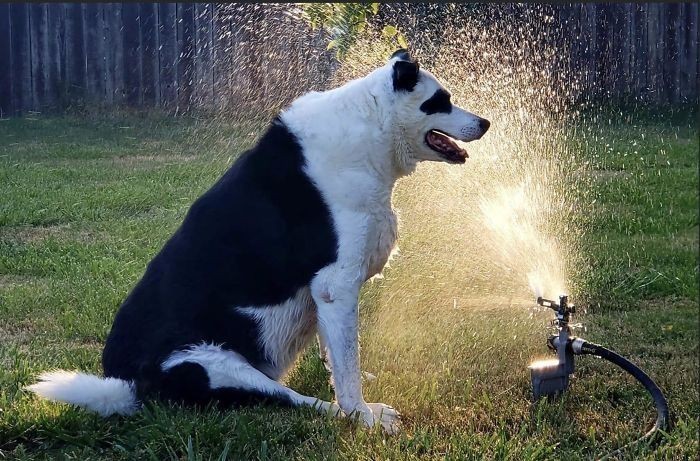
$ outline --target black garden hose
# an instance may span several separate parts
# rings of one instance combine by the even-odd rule
[[[611,457],[619,455],[622,451],[645,441],[651,441],[657,434],[659,430],[667,431],[670,427],[669,407],[665,396],[657,384],[643,371],[633,363],[617,353],[602,346],[592,343],[583,340],[582,343],[574,344],[574,352],[578,354],[587,354],[597,356],[607,360],[625,370],[637,379],[646,389],[653,399],[657,412],[657,418],[655,424],[648,432],[638,439],[610,453],[601,459],[607,459]]]

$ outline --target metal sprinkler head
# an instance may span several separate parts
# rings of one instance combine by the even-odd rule
[[[554,396],[563,393],[568,387],[570,375],[574,372],[575,367],[572,346],[571,331],[569,325],[571,314],[575,313],[575,306],[568,303],[568,295],[560,295],[559,303],[542,297],[537,297],[537,304],[554,310],[556,317],[552,324],[558,328],[557,334],[550,336],[547,342],[549,348],[556,351],[557,358],[537,361],[529,365],[534,399],[538,399],[543,396]]]
[[[576,313],[575,305],[568,302],[568,295],[563,294],[559,296],[559,303],[542,297],[541,296],[537,298],[537,304],[544,307],[548,307],[552,309],[556,312],[556,319],[555,323],[560,327],[567,327],[570,319],[570,315]]]

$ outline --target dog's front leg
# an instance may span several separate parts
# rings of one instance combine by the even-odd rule
[[[312,293],[317,304],[319,334],[328,351],[332,372],[336,397],[339,405],[346,414],[357,414],[367,426],[381,425],[387,433],[397,433],[399,428],[399,415],[392,407],[379,403],[369,404],[363,399],[359,358],[358,335],[358,299],[361,282],[356,282],[350,289],[334,290],[332,297],[329,293],[328,287],[312,288]]]

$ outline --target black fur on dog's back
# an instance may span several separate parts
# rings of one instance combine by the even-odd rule
[[[193,204],[180,227],[150,263],[144,275],[119,309],[103,353],[104,376],[134,381],[138,392],[142,396],[163,390],[163,380],[174,381],[160,371],[160,365],[172,352],[186,346],[204,342],[218,344],[243,356],[257,368],[266,361],[258,341],[258,330],[254,320],[233,308],[276,305],[292,297],[298,289],[309,284],[315,272],[336,260],[337,240],[329,210],[320,193],[303,170],[304,159],[300,145],[280,119],[275,120],[256,146],[242,154],[214,186]],[[190,387],[203,389],[201,373],[192,371]]]

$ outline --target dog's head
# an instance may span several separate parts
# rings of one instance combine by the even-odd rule
[[[490,122],[452,104],[449,91],[430,72],[420,69],[419,63],[412,59],[407,51],[402,49],[395,52],[387,64],[391,69],[392,86],[395,97],[393,107],[396,122],[398,129],[397,149],[404,160],[412,163],[423,160],[440,161],[457,164],[464,163],[468,155],[464,149],[456,144],[455,140],[467,142],[481,138],[489,128]]]

